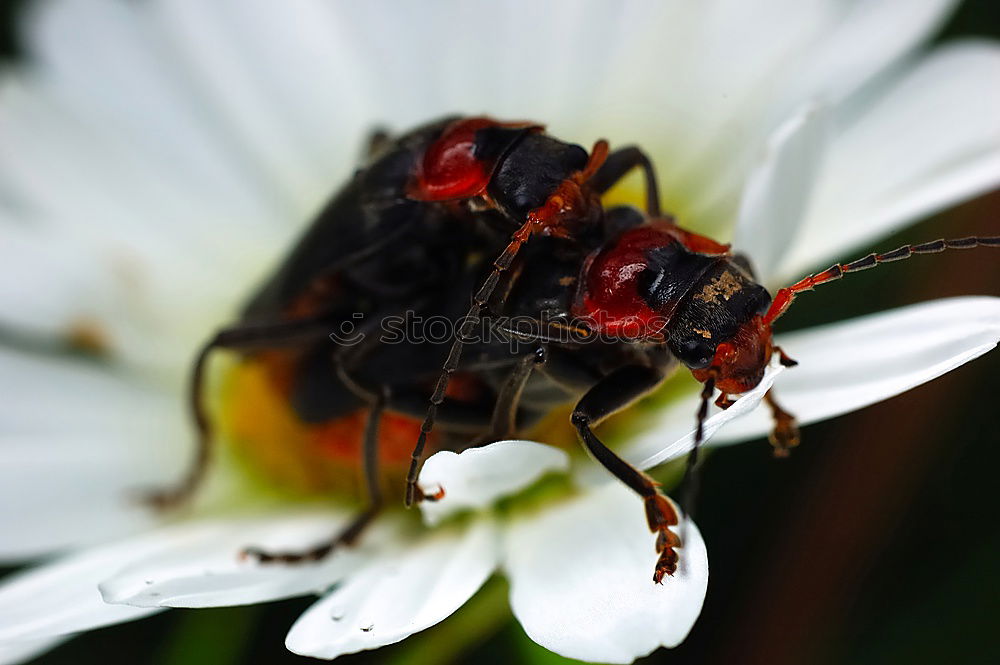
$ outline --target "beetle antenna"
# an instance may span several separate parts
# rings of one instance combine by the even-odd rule
[[[696,418],[697,422],[693,446],[688,456],[682,483],[684,490],[683,508],[688,519],[692,516],[699,489],[698,467],[699,463],[699,451],[704,439],[704,425],[708,415],[709,401],[714,393],[715,383],[714,375],[706,379],[701,395],[701,400]],[[682,534],[682,542],[686,542],[686,534]]]
[[[407,477],[405,504],[408,508],[417,500],[419,491],[416,484],[427,437],[433,428],[438,408],[443,401],[451,377],[458,367],[464,345],[470,341],[474,330],[478,327],[482,310],[497,286],[502,273],[509,269],[524,243],[534,234],[557,226],[566,210],[573,207],[571,198],[581,198],[580,185],[590,179],[608,157],[608,143],[602,139],[594,145],[584,169],[565,181],[542,207],[529,213],[525,222],[514,232],[508,245],[493,263],[493,269],[473,297],[471,306],[464,318],[452,344],[434,389],[413,451]]]
[[[769,325],[786,311],[799,293],[813,290],[816,286],[839,279],[846,273],[858,272],[872,268],[880,264],[908,259],[915,255],[939,253],[951,249],[969,249],[977,247],[1000,247],[1000,236],[971,236],[957,239],[941,239],[914,245],[906,245],[886,253],[873,253],[852,262],[844,264],[836,264],[824,271],[804,278],[792,285],[781,289],[776,293],[771,305],[764,317],[764,322]]]
[[[405,504],[408,508],[417,499],[418,490],[416,483],[427,438],[433,428],[438,408],[443,401],[451,377],[458,367],[464,345],[471,340],[472,334],[479,323],[482,310],[498,284],[501,274],[509,268],[524,242],[531,236],[535,222],[534,217],[530,217],[515,233],[506,248],[494,262],[491,273],[473,297],[472,303],[453,341],[429,402],[428,408],[421,426],[417,441],[411,455],[411,461],[407,477]]]

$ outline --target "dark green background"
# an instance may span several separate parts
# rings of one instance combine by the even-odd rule
[[[688,640],[679,649],[656,652],[647,663],[769,664],[1000,663],[1000,499],[996,477],[1000,468],[997,397],[1000,393],[1000,354],[993,353],[928,385],[858,413],[804,429],[805,444],[787,461],[772,461],[765,442],[734,447],[711,456],[704,469],[699,524],[710,547],[712,577],[705,609]],[[175,612],[82,636],[36,661],[42,665],[94,663],[149,663],[159,665],[200,665],[305,663],[282,648],[285,631],[311,600],[303,599],[257,607]],[[966,294],[1000,294],[1000,255],[984,252],[921,259],[852,277],[850,289],[829,288],[803,299],[782,322],[783,329],[836,320],[930,298]],[[346,662],[441,663],[450,645],[461,651],[451,662],[502,663],[566,663],[532,644],[514,622],[481,602],[464,611],[463,626],[479,625],[483,638],[468,644],[448,622],[398,646],[342,659]],[[878,246],[882,249],[945,235],[1000,234],[1000,193],[995,193],[924,221]],[[993,0],[966,1],[941,36],[1000,35],[1000,4]],[[18,53],[16,17],[26,0],[0,2],[0,51],[9,59]],[[502,581],[495,580],[494,596],[503,596]]]

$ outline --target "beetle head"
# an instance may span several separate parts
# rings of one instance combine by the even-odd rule
[[[740,394],[752,389],[759,384],[770,361],[774,350],[771,328],[761,315],[753,317],[737,329],[736,333],[728,340],[717,345],[715,354],[709,366],[703,369],[693,369],[692,373],[697,380],[704,382],[713,377],[717,388],[725,394]]]

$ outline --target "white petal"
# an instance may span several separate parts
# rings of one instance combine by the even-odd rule
[[[291,565],[264,564],[251,560],[240,560],[239,553],[249,545],[269,551],[301,551],[328,540],[346,526],[351,515],[327,512],[280,513],[263,517],[221,520],[191,526],[192,535],[144,558],[137,557],[119,571],[102,581],[100,588],[105,602],[143,607],[209,607],[239,605],[270,601],[308,593],[318,593],[340,580],[364,559],[373,555],[383,540],[367,532],[356,546],[341,548],[321,562]]]
[[[733,242],[736,251],[748,255],[752,260],[759,281],[766,281],[770,270],[779,263],[784,253],[791,245],[801,223],[826,146],[827,134],[826,110],[818,104],[810,103],[801,108],[775,131],[769,139],[763,157],[751,173],[743,192]]]
[[[108,434],[109,445],[117,446],[115,434],[134,437],[143,432],[152,433],[158,428],[166,428],[169,436],[182,433],[185,428],[183,423],[173,424],[184,405],[176,403],[177,398],[120,369],[95,361],[67,356],[59,356],[25,352],[0,347],[0,388],[5,398],[0,404],[0,422],[3,432],[14,434],[51,433],[94,435]]]
[[[797,79],[789,82],[785,87],[790,99],[805,99],[818,96],[832,102],[840,101],[874,76],[893,64],[930,36],[952,12],[958,0],[882,0],[876,3],[862,1],[844,4],[845,14],[827,34],[814,45],[813,52],[801,63]]]
[[[647,469],[688,453],[693,446],[695,433],[695,416],[700,400],[694,395],[691,399],[680,401],[675,405],[658,413],[642,433],[622,446],[620,453],[623,458],[642,469]],[[704,442],[708,442],[725,425],[755,410],[765,394],[785,368],[777,364],[768,368],[760,384],[740,397],[728,409],[719,411],[707,419],[704,426]]]
[[[67,107],[105,129],[114,128],[134,154],[132,158],[144,158],[147,163],[136,165],[140,174],[149,166],[158,169],[164,182],[175,184],[199,201],[212,200],[235,214],[244,214],[247,220],[260,219],[262,210],[279,218],[288,210],[274,186],[262,173],[263,168],[229,130],[230,118],[219,112],[196,88],[152,21],[151,6],[76,0],[40,4],[26,23],[26,45],[39,64],[34,75]],[[59,180],[66,187],[77,177],[98,185],[98,189],[76,188],[95,195],[118,181],[103,182],[104,169],[96,168],[92,177],[84,161],[73,178]],[[189,219],[177,217],[174,224],[196,227],[206,220],[196,215]],[[43,186],[32,191],[54,206],[58,192],[45,193]],[[125,200],[134,200],[126,188],[117,194]],[[64,159],[89,155],[63,152]],[[43,170],[33,174],[44,185]],[[82,131],[79,138],[86,139],[92,132]],[[88,153],[103,161],[104,153]],[[49,160],[55,168],[59,160]]]
[[[163,38],[165,49],[201,96],[228,121],[227,131],[236,134],[232,144],[239,145],[255,163],[265,181],[274,184],[296,219],[311,212],[317,203],[312,174],[314,167],[306,157],[305,146],[296,143],[293,123],[284,110],[288,105],[286,98],[272,97],[266,81],[270,78],[283,78],[285,73],[271,70],[262,75],[259,65],[272,66],[266,52],[259,53],[259,45],[273,39],[273,31],[253,33],[253,21],[244,17],[258,15],[256,20],[269,19],[269,25],[293,25],[297,15],[281,12],[270,2],[272,12],[250,2],[206,3],[195,0],[175,0],[152,3],[150,23]],[[337,123],[337,114],[327,120]],[[334,39],[331,29],[327,37]],[[333,82],[323,78],[328,86]]]
[[[0,324],[32,338],[52,340],[54,344],[64,344],[76,329],[91,328],[99,335],[109,354],[117,359],[124,358],[142,367],[166,366],[174,371],[187,365],[191,356],[190,344],[177,342],[170,333],[187,318],[179,314],[184,310],[172,307],[164,291],[150,292],[149,269],[165,275],[166,265],[152,268],[151,264],[125,251],[108,246],[107,241],[89,242],[37,226],[15,225],[11,222],[0,227]],[[171,288],[187,283],[184,275],[197,276],[185,272],[182,264],[170,263],[178,272]],[[163,311],[152,313],[158,308],[171,308],[175,319],[167,326],[157,326],[158,319],[168,318]],[[207,304],[219,304],[211,295],[214,288],[209,286],[203,291]],[[158,343],[149,344],[154,336]],[[191,287],[186,295],[190,301]]]
[[[701,226],[724,219],[730,227],[736,204],[734,199],[755,154],[760,150],[770,130],[809,97],[802,97],[775,109],[776,96],[795,72],[795,63],[807,62],[815,44],[823,41],[844,12],[844,4],[822,1],[750,3],[740,2],[682,3],[693,8],[687,21],[671,25],[669,34],[650,33],[640,36],[658,45],[651,60],[662,73],[652,74],[643,68],[629,81],[645,78],[648,91],[624,90],[622,100],[638,98],[653,117],[647,118],[633,110],[628,112],[634,128],[625,135],[650,148],[655,145],[663,150],[653,155],[670,209],[688,222]],[[658,81],[656,86],[648,86],[650,79]]]
[[[46,242],[45,235],[35,229],[16,227],[11,223],[2,227],[3,240],[0,244],[0,309],[4,324],[24,330],[30,334],[40,333],[52,337],[66,337],[74,323],[103,319],[102,314],[115,306],[110,296],[114,293],[113,276],[93,268],[94,257],[88,252],[73,251],[70,247]]]
[[[695,525],[687,524],[685,545],[679,549],[680,567],[676,576],[665,578],[661,586],[651,581],[656,556],[640,498],[616,482],[538,513],[525,516],[512,523],[505,537],[505,568],[511,583],[510,599],[513,612],[533,641],[563,656],[594,662],[629,663],[661,646],[674,647],[685,638],[700,613],[709,580],[705,546]]]
[[[478,519],[459,532],[439,529],[424,536],[412,534],[412,540],[399,536],[367,561],[366,565],[305,612],[294,624],[286,639],[286,646],[295,653],[319,658],[332,659],[340,655],[392,644],[442,621],[460,607],[479,589],[496,567],[498,546],[495,526],[487,519]]]
[[[232,275],[249,275],[259,270],[282,245],[271,236],[224,224],[210,224],[221,237],[202,236],[193,241],[167,241],[153,231],[152,225],[135,222],[146,217],[130,212],[131,228],[112,230],[104,217],[95,225],[77,216],[59,221],[9,218],[0,212],[0,324],[26,335],[51,339],[61,345],[76,327],[89,326],[98,331],[111,357],[141,368],[158,370],[159,376],[178,379],[211,329],[232,316],[232,308],[245,294],[251,279],[234,279]],[[226,235],[225,244],[232,252],[219,254],[218,247]]]
[[[238,143],[229,140],[229,119],[218,120],[188,87],[150,25],[148,6],[136,7],[82,0],[39,4],[27,26],[27,41],[39,62],[34,69],[5,76],[0,86],[0,188],[15,202],[18,221],[31,221],[33,231],[49,231],[52,249],[41,240],[13,262],[0,261],[0,280],[7,286],[0,295],[0,322],[26,328],[28,334],[64,334],[66,322],[81,318],[105,328],[115,356],[162,371],[185,366],[206,326],[224,320],[251,280],[232,278],[271,263],[292,229],[305,217],[305,206],[274,205],[269,179],[259,176]],[[23,239],[3,253],[25,250]]]
[[[160,392],[126,376],[93,363],[36,356],[0,349],[0,392],[5,396],[0,406],[0,559],[18,559],[77,544],[90,543],[121,535],[155,523],[159,518],[129,499],[136,488],[158,486],[176,479],[184,468],[191,436],[179,415],[181,406]]]
[[[0,665],[18,665],[28,662],[37,656],[53,648],[64,641],[64,638],[6,642],[0,643]]]
[[[198,36],[194,75],[205,81],[204,93],[214,96],[238,124],[248,142],[259,145],[256,150],[273,154],[281,160],[281,167],[271,169],[279,172],[286,162],[295,169],[295,179],[288,179],[288,186],[301,193],[299,205],[311,211],[351,172],[367,132],[386,121],[386,110],[374,105],[366,91],[371,82],[368,70],[372,40],[358,38],[358,25],[341,25],[336,19],[337,5],[319,0],[297,0],[278,4],[267,0],[232,0],[220,9],[198,2],[171,2],[163,11],[175,20],[191,13],[208,12],[210,25],[194,25]],[[175,41],[180,36],[180,56],[185,56],[190,40],[188,31],[173,34]],[[383,20],[390,20],[396,13],[383,13]],[[418,88],[420,81],[411,81],[408,85]],[[248,114],[247,101],[255,100]]]
[[[658,85],[648,94],[663,96],[651,104],[660,118],[638,126],[639,138],[647,148],[660,147],[658,162],[668,202],[676,195],[680,217],[716,232],[724,239],[735,215],[739,189],[768,134],[796,108],[812,98],[836,104],[892,66],[937,28],[954,2],[950,0],[893,0],[886,2],[713,3],[691,3],[697,16],[712,28],[699,33],[700,21],[682,25],[682,39],[671,34],[670,46],[655,61],[664,74],[657,75]],[[665,124],[669,140],[654,143],[652,138],[663,133]],[[688,55],[698,53],[694,63]]]
[[[79,436],[15,437],[0,434],[0,561],[20,561],[72,547],[92,544],[143,530],[162,522],[161,515],[134,500],[135,492],[141,488],[158,487],[174,479],[165,477],[153,469],[137,469],[133,459],[108,450],[104,440]]]
[[[123,120],[91,108],[90,100],[63,99],[70,91],[52,84],[43,70],[17,71],[0,80],[0,176],[17,209],[75,230],[77,235],[98,234],[101,229],[132,236],[144,228],[150,243],[162,245],[162,252],[176,252],[182,249],[181,242],[212,237],[214,229],[203,224],[205,217],[213,219],[213,225],[228,226],[239,219],[246,230],[262,222],[260,211],[249,208],[237,197],[227,201],[201,183],[185,180],[192,174],[175,172],[182,169],[159,153],[156,146],[145,145],[149,138],[170,128],[146,124],[153,120],[135,108]],[[121,91],[102,91],[102,86],[108,84],[101,72],[92,77],[92,89],[107,93],[99,99],[117,96]],[[197,255],[204,250],[194,245],[188,251]]]
[[[1000,179],[1000,87],[989,83],[1000,79],[1000,48],[993,44],[972,42],[941,48],[893,84],[862,117],[835,140],[821,173],[803,229],[779,271],[790,280],[834,258],[886,235],[910,221],[997,186]]]
[[[520,0],[497,3],[466,3],[454,1],[415,5],[377,0],[363,3],[337,3],[334,8],[337,33],[344,45],[344,53],[361,72],[359,89],[369,98],[378,121],[388,121],[401,129],[448,112],[483,113],[512,117],[527,115],[543,121],[558,120],[579,125],[570,107],[604,82],[612,71],[600,52],[623,50],[633,55],[640,47],[641,39],[615,41],[608,38],[635,18],[666,27],[668,10],[642,5],[626,7],[595,2],[583,7]],[[438,53],[444,44],[452,52],[465,54],[462,59],[442,58],[429,68],[428,61],[413,54]],[[607,39],[608,49],[592,49],[597,39]],[[472,25],[490,25],[490,30],[468,30]],[[575,74],[581,70],[590,73],[585,77]]]
[[[1000,298],[982,297],[960,297],[929,302],[836,324],[778,336],[776,342],[800,364],[784,373],[775,383],[776,396],[781,404],[804,424],[833,417],[891,397],[935,378],[993,349],[1000,338]],[[733,422],[715,436],[713,443],[718,444],[754,438],[769,431],[771,424],[767,409],[759,409],[747,417]]]
[[[424,501],[420,505],[426,524],[432,525],[461,510],[483,508],[503,497],[513,494],[530,485],[546,474],[555,471],[566,471],[569,467],[569,457],[563,450],[546,445],[520,439],[493,443],[486,446],[467,449],[457,454],[450,451],[439,452],[426,461],[420,475],[419,484],[424,493],[432,494],[440,488],[446,492],[440,501]]]
[[[146,536],[78,553],[7,578],[0,583],[0,642],[45,639],[145,617],[160,610],[106,604],[97,589],[99,582],[134,559],[169,546],[172,541],[183,539],[184,533],[161,531]]]

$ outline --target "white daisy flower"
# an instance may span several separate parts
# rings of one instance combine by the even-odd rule
[[[30,63],[5,72],[0,87],[0,324],[18,344],[0,347],[0,557],[12,562],[57,555],[0,584],[0,663],[21,662],[81,631],[148,616],[165,608],[249,604],[314,593],[322,597],[292,626],[286,645],[296,653],[326,658],[396,642],[447,618],[498,571],[510,581],[510,607],[531,639],[563,656],[620,664],[683,640],[699,614],[707,586],[707,554],[696,526],[688,526],[677,575],[656,586],[650,580],[654,552],[639,500],[586,459],[538,442],[506,442],[428,459],[420,483],[448,487],[445,501],[423,505],[424,526],[390,511],[356,543],[315,564],[262,565],[236,557],[246,545],[297,551],[323,540],[351,517],[349,509],[250,497],[237,465],[218,464],[198,505],[182,515],[157,515],[125,499],[134,488],[171,484],[186,464],[191,432],[182,411],[183,377],[202,338],[231,319],[242,298],[276,261],[320,204],[352,171],[361,137],[377,123],[403,130],[451,111],[544,121],[554,136],[588,145],[598,136],[643,146],[658,166],[665,207],[683,223],[748,253],[769,290],[838,259],[919,217],[996,187],[1000,180],[1000,88],[1000,51],[994,43],[968,40],[928,52],[919,50],[955,4],[947,0],[606,3],[365,3],[163,0],[138,3],[70,0],[39,3],[25,24]],[[895,395],[983,354],[1000,340],[1000,298],[963,296],[777,337],[801,365],[792,370],[771,369],[759,387],[707,421],[710,445],[756,438],[771,426],[756,405],[772,383],[802,424],[828,418]],[[617,448],[625,458],[647,470],[690,450],[695,397],[639,410],[642,428]],[[517,499],[542,476],[567,479],[565,491]],[[106,352],[97,359],[56,353],[68,339]]]

